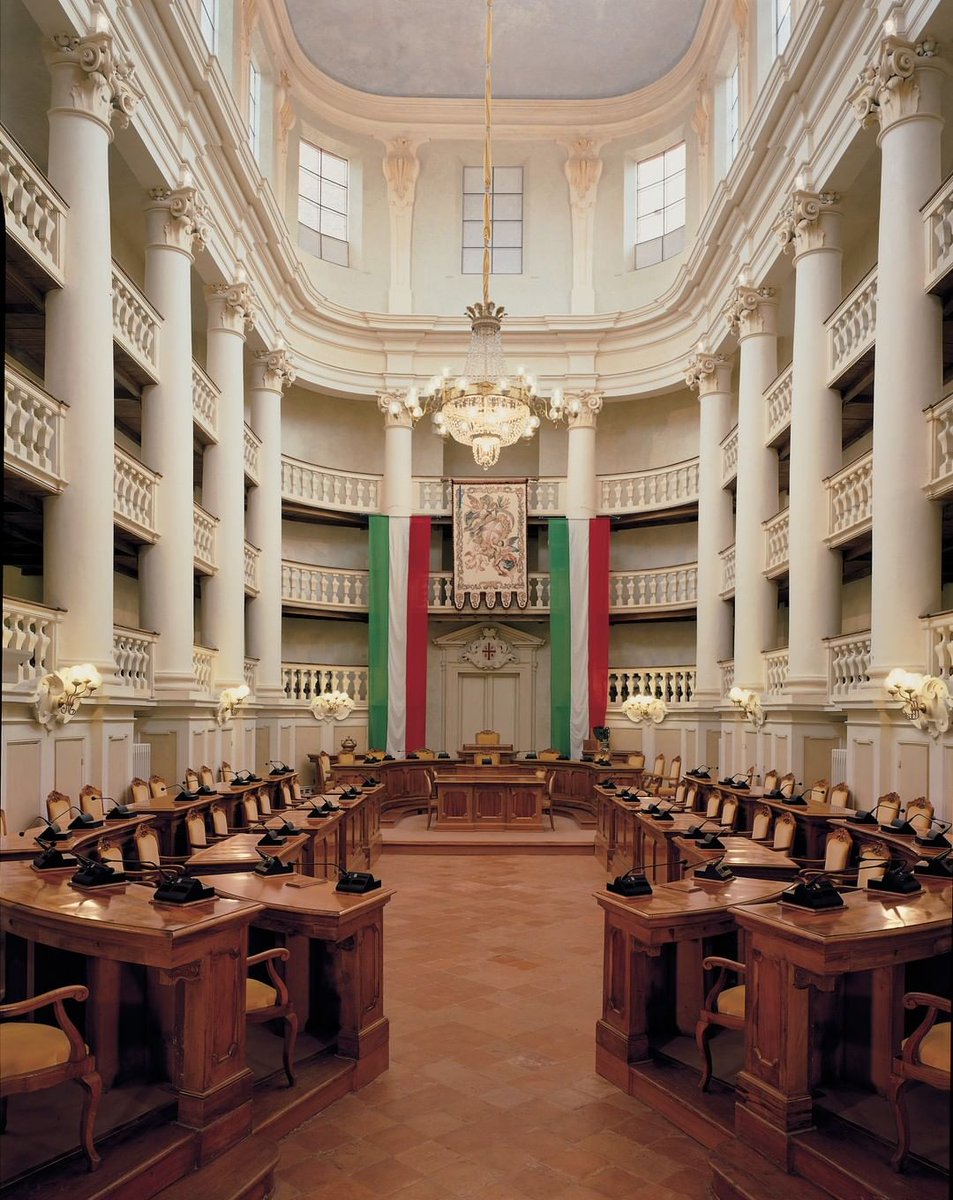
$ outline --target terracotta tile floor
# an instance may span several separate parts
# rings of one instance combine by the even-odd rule
[[[601,1010],[602,914],[592,896],[607,878],[595,860],[581,857],[385,856],[374,869],[397,892],[385,911],[385,1009],[390,1019],[390,1069],[364,1089],[343,1099],[281,1140],[277,1200],[368,1200],[379,1197],[425,1200],[471,1197],[483,1200],[623,1200],[637,1196],[650,1200],[707,1196],[707,1152],[639,1102],[622,1094],[594,1073],[594,1027]]]

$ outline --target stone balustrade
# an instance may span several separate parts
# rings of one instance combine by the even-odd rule
[[[875,266],[851,292],[825,323],[828,333],[828,386],[837,388],[838,382],[859,359],[873,350],[876,332],[877,292],[877,271]]]
[[[254,697],[256,691],[258,660],[245,658],[243,665],[243,679],[245,683],[249,688],[252,697]]]
[[[5,358],[5,393],[4,462],[5,468],[27,478],[50,492],[61,492],[66,484],[64,473],[64,439],[66,406],[52,397],[41,387],[25,375],[10,358]]]
[[[734,684],[735,674],[734,664],[734,660],[727,660],[718,663],[721,675],[721,696],[725,700]]]
[[[146,631],[113,627],[113,657],[116,669],[114,684],[143,697],[151,698],[154,693],[154,675],[155,649],[160,635]]]
[[[218,519],[210,514],[198,504],[193,503],[193,557],[196,568],[204,574],[213,574],[217,568],[216,534],[219,523]]]
[[[39,169],[6,128],[0,125],[0,183],[7,235],[37,264],[55,285],[62,286],[64,282],[64,229],[68,207]]]
[[[354,700],[355,708],[366,708],[368,697],[368,670],[367,666],[341,665],[319,665],[299,663],[282,663],[282,685],[286,699],[307,704],[318,694],[333,690],[345,692]]]
[[[599,513],[604,516],[656,510],[687,505],[698,500],[698,458],[694,457],[675,464],[655,469],[623,474],[599,476]]]
[[[609,579],[609,607],[611,612],[656,608],[694,608],[697,602],[697,562],[679,566],[622,572],[611,572]]]
[[[246,595],[258,596],[260,590],[259,571],[259,565],[261,554],[261,550],[246,540],[244,544],[244,588]]]
[[[873,476],[873,451],[868,451],[825,481],[829,500],[828,534],[825,540],[829,546],[841,545],[870,530],[872,521]]]
[[[282,599],[284,603],[307,608],[366,611],[369,603],[369,576],[367,571],[345,570],[296,562],[284,561],[282,565]]]
[[[27,683],[37,680],[54,669],[57,663],[56,647],[57,629],[63,618],[63,613],[59,610],[10,597],[3,597],[2,647],[5,655],[9,652],[17,660],[17,683]]]
[[[113,336],[116,343],[145,376],[144,382],[159,382],[158,345],[162,318],[139,289],[117,264],[112,263],[112,290]]]
[[[774,444],[790,426],[792,409],[793,363],[786,368],[768,388],[764,394],[766,423],[765,440],[767,445]]]
[[[672,666],[656,666],[637,668],[621,668],[610,666],[608,673],[608,703],[610,711],[619,709],[630,696],[645,695],[664,700],[669,707],[687,705],[693,697],[695,684],[695,665],[676,665]]]
[[[723,488],[727,486],[737,477],[738,463],[738,428],[736,424],[729,432],[721,442],[721,482]]]
[[[381,476],[339,471],[312,465],[283,455],[282,460],[282,500],[331,510],[364,513],[377,513],[380,508]]]
[[[763,522],[765,549],[765,558],[764,573],[772,578],[785,574],[789,568],[789,510],[785,508],[767,521]]]
[[[548,612],[550,601],[550,578],[548,574],[536,573],[529,573],[527,579],[527,608],[517,610],[515,603],[507,610],[500,606],[497,611],[504,616],[508,613],[539,613]],[[434,613],[456,611],[453,599],[453,572],[432,572],[429,578],[428,605],[429,610]],[[473,608],[468,599],[460,611],[485,613],[487,610],[482,602],[478,610]]]
[[[950,175],[922,210],[927,251],[925,289],[932,290],[953,266],[953,175]]]
[[[927,636],[926,673],[944,678],[953,689],[953,612],[947,611],[925,618],[923,622]]]
[[[779,695],[784,691],[789,671],[789,652],[787,647],[762,654],[764,668],[764,677],[766,681],[766,694],[773,695]]]
[[[252,484],[258,484],[260,476],[261,439],[251,430],[249,426],[245,424],[244,428],[243,451],[244,473]]]
[[[861,696],[869,683],[869,671],[871,656],[871,633],[867,630],[832,638],[827,640],[828,663],[828,699],[833,703]]]
[[[933,499],[943,498],[953,490],[953,392],[927,411],[928,433],[930,444],[930,477],[927,487],[927,494]]]
[[[193,361],[192,366],[192,398],[193,420],[204,432],[211,442],[217,441],[218,425],[218,411],[220,391],[203,369]]]
[[[211,696],[214,661],[216,656],[216,651],[209,648],[193,645],[193,676],[196,689]]]
[[[147,468],[125,450],[117,446],[114,452],[114,517],[115,523],[145,541],[154,542],[158,540],[156,512],[159,488],[160,476]]]
[[[736,580],[736,557],[735,544],[732,545],[719,552],[721,568],[721,580],[719,590],[719,596],[724,599],[728,599],[734,595]]]

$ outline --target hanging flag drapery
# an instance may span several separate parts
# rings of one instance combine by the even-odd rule
[[[370,572],[369,583],[369,711],[368,746],[401,757],[426,745],[426,725],[430,517],[369,517]]]
[[[550,569],[551,696],[551,745],[576,760],[581,757],[583,742],[590,737],[592,728],[605,724],[608,676],[609,524],[608,518],[580,519],[559,518],[548,521]]]

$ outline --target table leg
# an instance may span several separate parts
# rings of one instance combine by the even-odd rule
[[[108,1090],[115,1080],[119,1065],[119,1050],[118,1037],[121,964],[117,961],[103,958],[89,958],[87,962],[90,997],[87,1019],[87,1040],[96,1058],[96,1068],[101,1077],[104,1089]]]
[[[875,970],[872,974],[870,1053],[870,1079],[879,1093],[885,1094],[890,1073],[892,1057],[899,1052],[904,1027],[902,1001],[905,988],[905,967],[900,965]]]
[[[701,940],[690,940],[676,943],[676,1021],[679,1032],[686,1036],[694,1037],[696,1027],[704,1000],[705,988],[704,974],[702,965],[704,957],[703,946]]]
[[[389,1061],[389,1023],[383,1011],[383,914],[381,910],[351,936],[336,944],[333,949],[334,975],[339,1001],[339,1026],[337,1038],[338,1055],[358,1060],[355,1075],[355,1087],[360,1087],[386,1069]]]
[[[622,1090],[628,1091],[629,1065],[647,1059],[649,1055],[648,1005],[651,993],[652,964],[649,958],[657,956],[659,951],[641,946],[624,930],[613,923],[611,915],[607,911],[605,921],[604,954],[603,1011],[596,1027],[596,1071]]]

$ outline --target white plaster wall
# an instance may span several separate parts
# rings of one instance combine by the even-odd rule
[[[139,584],[137,579],[132,579],[125,575],[117,572],[113,578],[113,621],[115,625],[133,629],[140,629],[139,590]]]
[[[841,633],[846,634],[870,630],[871,626],[871,577],[869,575],[843,585],[841,593]]]
[[[627,571],[669,566],[695,562],[697,557],[697,522],[615,530],[612,534],[610,545],[610,570],[615,571]]]
[[[695,659],[695,620],[627,623],[609,625],[609,662],[611,668],[622,669],[653,666],[693,664]]]
[[[596,470],[599,475],[633,472],[678,462],[698,454],[698,402],[688,390],[630,401],[607,402],[599,417],[596,436]]]
[[[285,617],[282,626],[282,661],[324,665],[367,665],[368,628],[365,622],[317,618],[313,619]]]
[[[375,402],[331,397],[294,385],[285,394],[282,401],[282,453],[314,465],[371,474],[380,474],[383,469],[384,434],[383,421]]]
[[[287,560],[317,565],[357,570],[367,570],[369,565],[367,530],[314,522],[292,521],[284,520],[282,527],[282,557]]]

